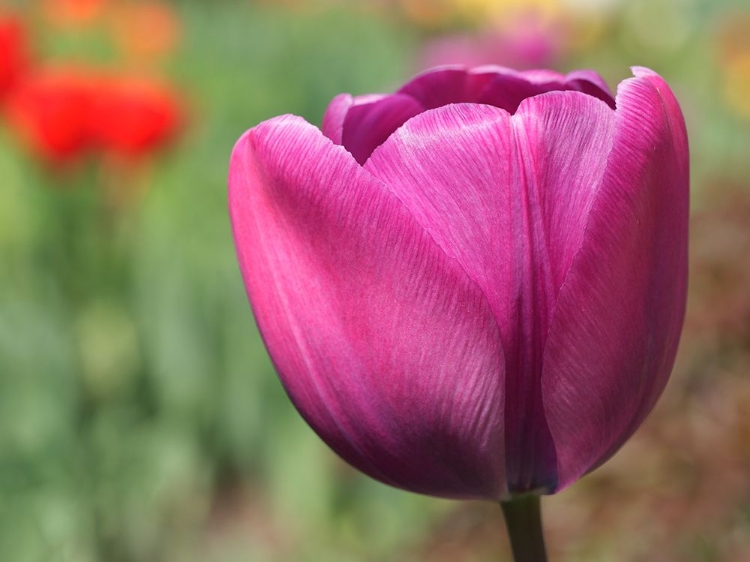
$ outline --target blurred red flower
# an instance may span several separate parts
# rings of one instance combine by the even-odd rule
[[[66,163],[80,156],[90,146],[89,123],[89,113],[94,93],[94,77],[86,70],[77,68],[48,66],[35,69],[26,76],[9,95],[6,106],[6,110],[9,122],[21,139],[34,152],[51,163]]]
[[[26,29],[22,20],[17,15],[0,12],[0,98],[2,98],[15,83],[27,68],[30,60],[29,45]]]
[[[79,67],[44,67],[35,70],[19,83],[7,100],[8,120],[23,142],[42,158],[53,163],[66,163],[93,149],[99,149],[112,155],[133,158],[144,155],[164,145],[174,137],[183,122],[182,105],[176,94],[165,85],[150,79],[130,76],[108,75],[98,70]]]
[[[175,92],[162,83],[147,78],[126,76],[114,76],[104,80],[99,84],[96,98],[91,108],[91,116],[90,120],[93,137],[100,147],[116,155],[131,157],[137,157],[159,148],[172,140],[183,122],[183,114],[182,105]]]

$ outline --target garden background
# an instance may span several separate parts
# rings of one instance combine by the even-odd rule
[[[750,562],[750,7],[747,3],[711,0],[475,0],[265,1],[29,0],[0,3],[0,466],[0,560],[11,562],[350,562],[490,562],[509,554],[499,507],[488,503],[437,500],[390,489],[354,472],[332,454],[299,417],[284,394],[258,336],[237,267],[226,208],[226,177],[229,153],[241,132],[274,115],[293,112],[318,125],[329,100],[338,93],[389,92],[426,65],[453,62],[502,64],[522,68],[597,69],[614,89],[634,64],[652,67],[671,83],[686,115],[692,151],[691,280],[686,326],[674,374],[656,410],[628,444],[610,462],[568,490],[542,501],[551,559],[562,562]]]

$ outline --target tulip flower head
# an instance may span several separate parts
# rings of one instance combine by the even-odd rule
[[[259,329],[287,393],[306,421],[344,460],[382,482],[416,492],[444,497],[504,499],[529,492],[553,493],[563,489],[613,455],[645,419],[666,384],[675,357],[687,296],[688,145],[682,113],[666,81],[650,70],[637,67],[613,97],[604,81],[594,72],[515,71],[498,67],[441,67],[418,76],[391,95],[336,96],[324,116],[322,130],[293,115],[274,118],[251,129],[235,145],[229,170],[229,207],[240,268]]]

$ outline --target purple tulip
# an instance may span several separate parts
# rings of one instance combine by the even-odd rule
[[[561,490],[611,457],[641,424],[665,386],[674,360],[687,299],[688,147],[682,112],[666,82],[654,72],[640,67],[620,85],[615,99],[597,73],[582,70],[564,76],[550,71],[517,72],[497,67],[444,67],[419,75],[392,95],[338,96],[329,105],[321,131],[297,116],[281,116],[249,130],[236,144],[230,164],[229,204],[236,247],[247,292],[263,338],[289,396],[308,423],[342,458],[379,481],[416,492],[445,497],[504,499],[526,492],[551,493]]]

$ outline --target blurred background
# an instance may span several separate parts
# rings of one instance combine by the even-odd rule
[[[422,0],[302,1],[0,0],[0,560],[10,562],[287,562],[470,562],[510,560],[499,507],[490,503],[442,501],[393,490],[358,475],[338,460],[301,420],[284,395],[258,337],[236,264],[226,209],[226,169],[232,145],[244,130],[271,116],[294,112],[317,124],[334,94],[392,91],[423,66],[444,63],[495,63],[522,68],[597,68],[614,89],[633,63],[654,68],[670,82],[682,104],[691,134],[693,209],[689,311],[677,366],[665,394],[649,420],[613,460],[563,493],[543,501],[552,561],[750,561],[750,41],[750,5],[714,0]]]

